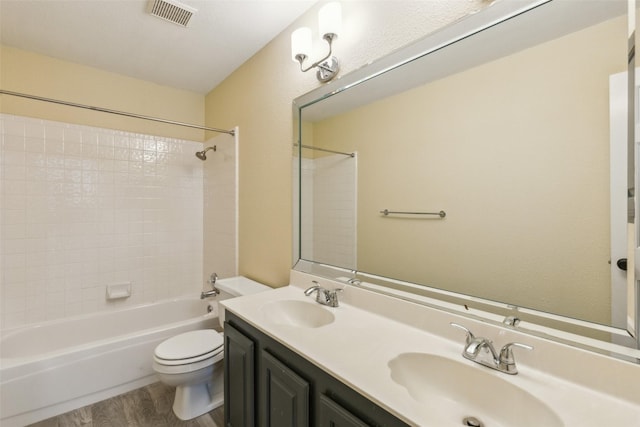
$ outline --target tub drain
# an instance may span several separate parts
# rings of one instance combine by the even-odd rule
[[[465,417],[462,421],[463,421],[463,426],[472,427],[484,427],[484,425],[481,421],[474,417],[470,416],[469,417]]]

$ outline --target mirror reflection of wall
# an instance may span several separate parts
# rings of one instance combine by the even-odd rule
[[[609,76],[626,70],[626,17],[622,16],[588,28],[321,121],[305,124],[306,134],[311,134],[314,146],[348,152],[357,151],[357,270],[604,324],[611,320],[609,204]],[[392,210],[448,212],[445,219],[386,217],[378,212],[386,208]],[[330,231],[314,229],[314,238]]]
[[[319,263],[351,269],[357,269],[357,227],[356,223],[357,203],[357,158],[355,154],[347,153],[333,153],[303,147],[300,163],[302,190],[303,195],[301,233],[302,238],[300,255],[302,259],[312,260]],[[313,137],[313,126],[306,122],[303,131],[303,138],[306,142],[305,147],[309,147]]]

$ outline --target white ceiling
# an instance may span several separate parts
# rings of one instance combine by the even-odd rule
[[[318,0],[180,0],[184,4],[197,9],[187,28],[147,14],[147,0],[0,0],[0,40],[3,44],[157,83],[204,94],[212,89],[313,5]]]

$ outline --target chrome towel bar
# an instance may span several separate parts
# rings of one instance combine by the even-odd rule
[[[442,210],[438,212],[420,212],[398,211],[391,211],[387,209],[383,210],[379,212],[385,216],[397,214],[400,215],[436,215],[440,217],[440,218],[444,218],[446,216],[446,212]]]

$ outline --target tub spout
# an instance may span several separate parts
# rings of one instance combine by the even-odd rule
[[[204,299],[206,298],[213,297],[217,296],[220,292],[217,288],[215,288],[209,291],[203,291],[200,296],[200,299]]]

